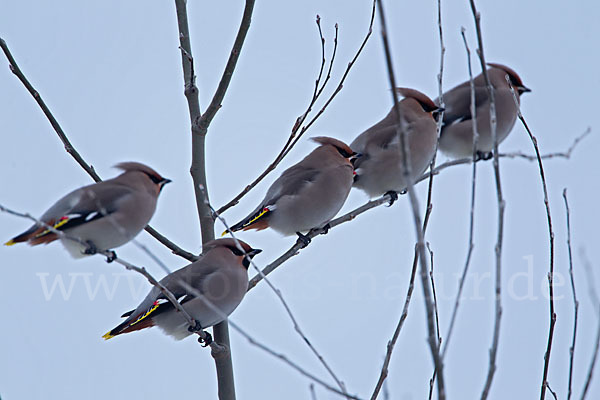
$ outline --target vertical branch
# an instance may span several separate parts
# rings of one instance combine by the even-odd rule
[[[423,229],[419,212],[418,200],[414,191],[413,184],[410,178],[411,174],[407,141],[407,128],[403,122],[399,111],[397,93],[395,89],[397,87],[393,69],[391,53],[388,38],[385,16],[382,1],[377,1],[381,27],[381,35],[384,48],[389,80],[397,123],[396,130],[400,140],[400,149],[403,165],[405,182],[407,183],[407,190],[412,210],[417,239],[417,249],[420,266],[420,275],[424,297],[427,318],[428,340],[435,368],[438,374],[437,385],[439,399],[445,399],[445,388],[443,376],[443,368],[442,361],[440,357],[437,339],[435,332],[434,313],[433,301],[428,279],[428,269],[425,248]]]
[[[572,383],[574,359],[574,354],[576,342],[578,317],[578,313],[579,303],[577,299],[574,279],[573,264],[571,240],[570,212],[567,195],[567,191],[566,187],[563,191],[563,197],[565,205],[566,216],[567,238],[569,261],[569,271],[573,302],[574,304],[574,315],[573,326],[572,343],[569,349],[570,358],[569,365],[568,387],[567,400],[570,400],[572,395]]]
[[[549,292],[549,301],[550,321],[547,348],[544,358],[544,367],[541,388],[540,400],[544,400],[546,388],[548,387],[547,379],[554,332],[556,320],[556,316],[554,304],[554,287],[553,283],[554,265],[554,236],[551,213],[549,203],[548,193],[543,164],[536,137],[532,133],[521,112],[518,97],[507,75],[506,80],[510,88],[517,111],[518,117],[525,128],[534,147],[542,184],[544,196],[544,202],[546,211],[550,245],[550,263],[548,276]]]
[[[481,29],[480,20],[480,14],[477,10],[475,5],[474,0],[469,0],[472,12],[474,17],[478,43],[478,47],[477,52],[479,56],[482,71],[486,84],[487,92],[490,99],[490,126],[493,143],[493,163],[498,206],[498,225],[497,242],[495,246],[496,265],[495,268],[495,315],[493,336],[489,356],[489,363],[488,372],[482,393],[481,398],[483,400],[487,399],[496,369],[496,362],[499,339],[502,312],[501,295],[501,261],[503,238],[505,203],[502,192],[499,164],[496,112],[494,90],[490,82],[485,59]]]
[[[470,211],[469,234],[469,239],[466,258],[459,284],[450,321],[445,344],[442,350],[442,357],[444,357],[447,350],[457,316],[460,300],[473,252],[474,246],[474,216],[475,202],[477,165],[476,161],[477,155],[477,145],[479,136],[476,121],[476,110],[475,87],[473,77],[471,62],[471,53],[466,39],[464,27],[461,27],[461,33],[467,56],[467,61],[470,85],[470,110],[472,123],[473,141],[472,173],[471,188],[471,202]]]
[[[584,385],[581,396],[581,400],[585,399],[591,383],[596,362],[600,346],[600,301],[598,294],[594,285],[596,281],[594,275],[592,266],[582,248],[581,251],[581,255],[587,276],[590,296],[597,319],[597,328],[594,348],[586,376],[585,384]]]
[[[189,35],[186,0],[175,0],[179,32],[180,45],[185,87],[185,94],[188,104],[191,125],[192,143],[192,159],[190,171],[193,181],[202,239],[203,244],[214,239],[214,220],[208,205],[208,190],[206,178],[205,140],[209,125],[217,112],[220,108],[233,74],[251,21],[251,17],[254,5],[254,0],[247,0],[239,29],[223,74],[211,102],[204,115],[201,114],[194,72],[194,63]],[[217,371],[219,399],[235,399],[235,388],[229,338],[228,322],[226,320],[213,327],[214,338],[224,350],[220,351],[212,351]]]
[[[427,246],[430,256],[430,277],[433,296],[435,316],[436,329],[436,333],[438,342],[438,347],[441,347],[442,339],[440,335],[439,320],[438,310],[437,303],[437,297],[435,288],[434,271],[434,254],[428,241]],[[437,374],[435,369],[430,382],[428,399],[431,400],[432,398],[435,379]]]

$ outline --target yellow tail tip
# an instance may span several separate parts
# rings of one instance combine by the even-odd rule
[[[224,237],[228,232],[228,230],[226,230],[222,232],[221,237]]]
[[[103,339],[108,340],[114,337],[115,337],[115,335],[111,335],[110,331],[108,332],[102,336]]]
[[[15,244],[16,244],[16,241],[15,243],[12,239],[4,243],[5,246],[11,246]]]

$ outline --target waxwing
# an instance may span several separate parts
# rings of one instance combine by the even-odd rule
[[[300,162],[284,171],[280,177],[270,186],[264,199],[254,211],[241,221],[230,228],[233,232],[252,229],[261,230],[269,227],[286,236],[296,233],[302,238],[301,232],[306,232],[313,228],[321,228],[338,213],[347,198],[353,182],[353,167],[350,159],[357,154],[344,143],[336,139],[328,137],[315,137],[311,140],[321,144]]]
[[[155,211],[158,196],[165,184],[170,182],[148,166],[135,162],[123,162],[114,166],[125,172],[114,178],[79,188],[64,196],[48,209],[38,220],[65,234],[64,238],[43,226],[35,224],[26,231],[5,243],[10,246],[20,242],[26,242],[31,245],[46,244],[59,239],[73,257],[77,258],[100,251],[105,251],[123,245],[135,237],[149,222]]]
[[[172,293],[182,306],[199,325],[195,329],[204,329],[222,322],[239,305],[247,291],[248,283],[248,267],[252,258],[262,250],[250,248],[247,243],[230,238],[212,240],[203,246],[203,252],[198,260],[164,277],[160,282]],[[158,287],[154,287],[137,308],[122,315],[127,319],[102,337],[107,340],[118,335],[154,326],[158,326],[167,334],[180,341],[192,333],[186,320],[165,297]]]
[[[439,143],[440,150],[452,158],[460,158],[473,157],[473,134],[471,110],[471,94],[470,81],[466,81],[443,94],[445,109]],[[500,64],[488,63],[489,68],[487,72],[494,91],[497,124],[496,131],[498,143],[502,142],[509,134],[515,123],[518,110],[506,78],[508,76],[519,101],[521,94],[532,91],[524,86],[520,77],[515,71],[508,67]],[[483,73],[474,78],[476,114],[476,124],[479,137],[476,151],[479,159],[490,159],[493,146],[492,135],[490,125],[490,102]]]
[[[354,186],[364,191],[371,197],[379,196],[386,193],[393,194],[392,200],[396,198],[396,192],[400,192],[406,189],[407,183],[405,179],[400,141],[397,129],[397,117],[393,107],[385,118],[361,134],[349,146],[362,155],[354,161],[356,174],[354,178]],[[396,88],[397,92],[404,97],[398,104],[400,115],[403,121],[402,127],[407,127],[407,149],[409,154],[410,170],[412,183],[422,174],[430,163],[435,153],[437,138],[436,120],[437,114],[441,109],[426,95],[416,90],[407,88]]]

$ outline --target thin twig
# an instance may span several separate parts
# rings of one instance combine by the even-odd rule
[[[586,377],[581,396],[581,400],[585,399],[591,383],[595,366],[597,359],[600,346],[600,301],[595,285],[596,280],[594,275],[594,271],[590,261],[582,248],[580,251],[580,255],[587,275],[588,288],[591,300],[597,319],[597,328],[594,348],[586,376]]]
[[[561,158],[570,159],[573,151],[582,139],[591,133],[591,127],[588,127],[582,134],[575,138],[573,142],[567,151],[550,153],[541,156],[542,159]],[[531,161],[537,161],[537,155],[529,155],[518,151],[516,152],[500,154],[500,157],[515,158],[524,158]]]
[[[255,0],[246,0],[243,14],[238,31],[227,62],[217,88],[209,105],[206,110],[197,123],[200,130],[200,134],[206,134],[209,126],[217,112],[222,106],[221,104],[225,96],[234,72],[246,38],[248,31],[250,27]],[[190,47],[182,46],[191,54]]]
[[[391,52],[388,37],[384,8],[381,0],[377,2],[380,22],[381,22],[381,36],[383,44],[388,75],[391,90],[393,107],[396,118],[396,132],[400,141],[400,153],[405,181],[407,183],[406,190],[409,198],[413,216],[417,240],[416,246],[420,267],[420,274],[427,318],[428,341],[434,365],[437,371],[438,376],[437,380],[438,398],[442,400],[445,399],[445,388],[443,374],[443,365],[440,357],[438,344],[436,339],[434,323],[434,309],[428,278],[428,269],[426,255],[423,229],[419,212],[418,200],[414,191],[413,184],[411,179],[410,162],[407,139],[408,128],[401,116],[398,104],[398,97],[397,93],[394,89],[397,87],[393,69]]]
[[[574,357],[577,333],[578,315],[579,303],[577,299],[575,286],[573,266],[571,239],[570,212],[567,195],[567,189],[563,188],[563,197],[565,206],[566,216],[567,238],[569,261],[569,271],[572,294],[574,309],[573,330],[571,347],[569,349],[570,358],[569,365],[568,385],[567,400],[570,400],[572,393],[572,383],[574,363]]]
[[[337,52],[339,28],[337,22],[334,26],[335,32],[334,37],[334,41],[333,39],[334,45],[332,55],[332,56],[329,63],[327,74],[321,85],[321,86],[316,94],[316,98],[320,97],[320,96],[327,85],[331,77],[331,73],[335,58]]]
[[[298,254],[298,252],[306,245],[298,239],[295,244],[283,254],[275,260],[262,269],[261,273],[252,278],[249,283],[248,290],[249,290],[256,286],[263,278],[263,276],[267,276],[279,266],[292,257]],[[328,224],[330,230],[336,226],[352,220],[357,216],[368,210],[388,202],[392,199],[389,195],[384,195],[377,199],[370,201],[363,205],[351,211],[344,215],[333,220]],[[309,238],[312,239],[325,232],[323,229],[318,228],[310,231],[305,235]]]
[[[296,144],[304,134],[324,112],[329,105],[341,90],[346,79],[353,66],[362,52],[372,32],[372,28],[375,14],[375,4],[376,0],[373,0],[373,6],[368,31],[362,43],[352,59],[348,64],[346,69],[336,88],[325,103],[324,105],[307,124],[303,125],[322,91],[329,78],[332,65],[330,65],[329,71],[322,88],[317,93],[317,97],[313,96],[305,112],[297,119],[287,140],[279,154],[275,158],[273,162],[253,181],[249,184],[237,195],[231,200],[217,210],[219,214],[238,204],[241,199],[260,182],[272,171],[276,168],[276,167]],[[335,46],[331,61],[333,63],[337,46],[337,24],[336,26],[336,38],[334,41]]]
[[[548,278],[549,290],[549,301],[550,321],[547,348],[544,357],[544,365],[541,389],[540,400],[544,400],[545,396],[545,391],[548,386],[547,380],[555,325],[557,316],[556,316],[554,304],[554,287],[553,283],[554,269],[554,235],[546,179],[542,161],[536,137],[532,133],[522,114],[518,97],[510,81],[510,79],[507,74],[505,77],[511,91],[519,119],[525,128],[534,147],[537,159],[544,196],[544,203],[546,211],[547,220],[550,246],[549,246],[550,256],[549,254],[550,261]]]
[[[325,53],[325,39],[323,35],[321,25],[320,23],[321,19],[318,14],[316,17],[316,22],[320,39],[321,47],[321,64],[318,76],[315,82],[315,86],[313,94],[313,100],[317,98],[317,94],[319,89],[319,85],[323,74],[324,68],[326,62]]]
[[[87,163],[71,143],[60,125],[44,101],[39,93],[28,80],[16,62],[4,40],[0,37],[0,45],[9,63],[9,68],[14,75],[18,78],[35,100],[57,134],[63,144],[65,149],[75,160],[92,178],[96,183],[102,180],[93,167]],[[172,253],[193,262],[198,258],[195,255],[184,250],[165,237],[149,225],[145,229],[148,233],[172,251]]]
[[[429,184],[427,204],[428,211],[432,208],[432,199],[433,179],[436,160],[443,122],[445,103],[443,97],[443,78],[445,47],[443,37],[442,15],[441,0],[437,0],[437,18],[440,47],[440,70],[437,76],[438,80],[438,104],[442,109],[438,116],[436,131],[436,135],[438,139],[435,146],[435,152],[429,170]],[[437,307],[437,301],[433,284],[433,253],[431,253],[431,272],[432,286],[434,297],[434,303],[436,315],[436,323],[438,342],[438,350],[441,349],[441,340],[439,326],[439,321]],[[428,399],[431,400],[433,395],[433,389],[437,373],[435,367],[429,383],[429,392]],[[426,214],[423,231],[425,232],[427,225],[430,212]]]
[[[432,290],[433,296],[435,316],[436,328],[436,333],[438,341],[438,348],[440,348],[442,344],[442,339],[440,335],[439,319],[437,301],[437,297],[435,288],[434,271],[434,254],[428,241],[427,246],[430,256],[430,272],[429,272]],[[437,370],[434,369],[434,371],[431,379],[430,379],[428,400],[431,400],[433,395],[433,388],[437,373]]]
[[[470,0],[470,4],[475,23],[478,43],[478,47],[477,51],[486,85],[488,97],[490,98],[490,121],[491,135],[493,143],[493,163],[498,206],[498,227],[497,240],[495,248],[496,259],[495,274],[495,309],[494,328],[491,347],[489,354],[489,367],[481,398],[483,400],[487,399],[496,369],[497,369],[496,362],[500,331],[502,311],[501,296],[501,261],[503,238],[505,202],[503,198],[500,174],[499,163],[497,128],[495,99],[493,87],[490,82],[487,70],[487,65],[485,59],[483,42],[480,21],[480,14],[477,10],[475,5],[474,0]]]
[[[379,377],[374,390],[371,396],[371,400],[375,400],[386,381],[388,373],[389,365],[394,348],[405,321],[408,316],[408,311],[414,288],[414,284],[418,263],[418,251],[415,246],[415,250],[409,283],[402,311],[393,335],[387,344],[386,354],[380,372]]]
[[[453,309],[447,333],[445,337],[445,343],[441,352],[443,359],[447,351],[452,334],[458,311],[460,300],[466,279],[472,256],[474,247],[474,219],[477,167],[477,147],[479,136],[476,121],[476,110],[475,87],[473,77],[471,61],[471,52],[465,34],[465,28],[461,27],[461,33],[467,56],[467,62],[470,85],[470,109],[472,125],[473,139],[473,146],[471,187],[471,198],[469,228],[469,237],[466,257],[461,277],[459,281],[458,290],[456,295]]]
[[[317,400],[317,398],[314,384],[312,382],[309,386],[309,390],[311,395],[311,400]]]
[[[284,298],[280,289],[276,288],[268,278],[262,273],[260,269],[255,263],[252,258],[247,257],[248,261],[276,295],[286,311],[293,324],[295,330],[313,353],[332,377],[343,393],[347,394],[347,392],[344,384],[337,376],[321,354],[317,350],[305,334],[301,328],[290,307]],[[217,219],[225,226],[226,230],[235,242],[240,251],[244,251],[237,237],[230,229],[230,227],[227,222],[212,206],[208,201],[206,197],[205,199],[206,205],[209,207]]]
[[[554,400],[558,400],[556,393],[552,390],[549,384],[549,383],[546,382],[546,386],[548,390],[552,395],[554,399]]]
[[[348,399],[361,400],[357,396],[346,393],[330,385],[321,379],[307,371],[292,361],[286,356],[284,354],[278,353],[262,343],[259,342],[238,325],[232,321],[229,321],[229,325],[249,341],[253,345],[273,356],[281,360],[300,373],[310,379],[327,389]],[[185,288],[187,292],[196,297],[202,298],[207,306],[214,312],[218,314],[223,318],[227,318],[227,316],[221,309],[217,307],[211,302],[200,292],[184,280],[177,281]]]

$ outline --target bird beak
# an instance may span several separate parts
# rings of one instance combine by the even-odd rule
[[[529,92],[531,92],[531,89],[528,88],[524,86],[519,86],[518,88],[518,92],[521,94]]]
[[[432,115],[435,121],[438,122],[439,122],[439,120],[441,113],[445,111],[445,108],[441,107],[438,107],[438,108],[432,111]]]
[[[251,258],[252,258],[256,255],[262,252],[264,250],[260,249],[252,249],[246,254]]]
[[[161,191],[165,185],[171,182],[173,182],[169,179],[164,178],[164,179],[160,181],[158,185],[159,185],[159,191]]]
[[[350,163],[351,163],[353,167],[356,161],[356,160],[363,156],[363,154],[361,153],[357,153],[355,152],[350,158]]]

